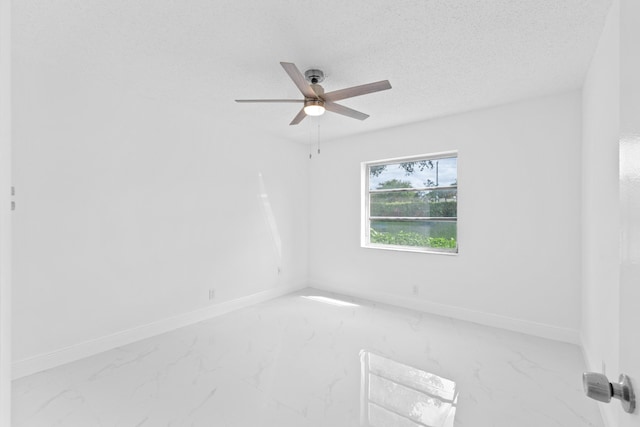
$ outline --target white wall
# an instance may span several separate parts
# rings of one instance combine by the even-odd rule
[[[307,281],[307,200],[308,152],[305,147],[260,135],[244,123],[220,123],[214,115],[136,94],[134,87],[75,72],[72,65],[63,71],[16,56],[14,60],[14,117],[15,123],[14,178],[19,196],[19,208],[14,217],[14,359],[19,361],[208,306],[209,288],[215,288],[217,304],[272,289],[302,287]]]
[[[583,220],[582,305],[582,340],[589,369],[600,372],[604,364],[611,379],[617,378],[618,373],[619,311],[619,255],[620,221],[619,198],[619,132],[620,110],[619,3],[615,0],[606,21],[599,43],[588,72],[583,89],[583,187],[582,216]],[[619,411],[612,411],[612,405],[600,405],[608,425],[618,425],[612,417]]]
[[[310,282],[314,286],[362,296],[558,339],[577,342],[580,322],[580,257],[581,101],[579,91],[567,93],[385,130],[325,144],[322,153],[311,166],[310,185]],[[458,149],[459,199],[459,255],[452,256],[360,248],[360,162]],[[413,286],[418,286],[419,296],[412,295]]]
[[[11,162],[11,32],[11,15],[10,10],[11,2],[7,0],[0,0],[0,426],[9,426],[11,418],[11,276],[11,214],[10,210]]]

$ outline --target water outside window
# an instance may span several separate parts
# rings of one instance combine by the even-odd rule
[[[375,163],[367,166],[368,184],[368,241],[370,246],[421,248],[443,252],[457,252],[457,205],[458,201],[457,168],[457,156],[449,154],[445,157],[430,157],[402,160],[386,163]]]

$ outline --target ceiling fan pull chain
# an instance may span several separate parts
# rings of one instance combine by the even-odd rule
[[[320,154],[320,123],[318,123],[317,126],[317,154]]]

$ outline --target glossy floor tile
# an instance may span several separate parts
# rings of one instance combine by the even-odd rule
[[[137,427],[176,426],[301,427],[305,426],[452,427],[602,426],[596,403],[584,397],[580,379],[585,367],[578,347],[562,343],[307,289],[293,294],[15,381],[14,386],[14,427],[65,426],[124,426]]]

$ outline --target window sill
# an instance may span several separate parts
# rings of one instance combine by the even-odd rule
[[[379,249],[392,251],[421,253],[451,256],[458,256],[458,249],[446,251],[435,250],[432,248],[415,247],[407,246],[385,245],[377,245],[373,244],[365,245],[364,244],[360,247],[367,249]]]

